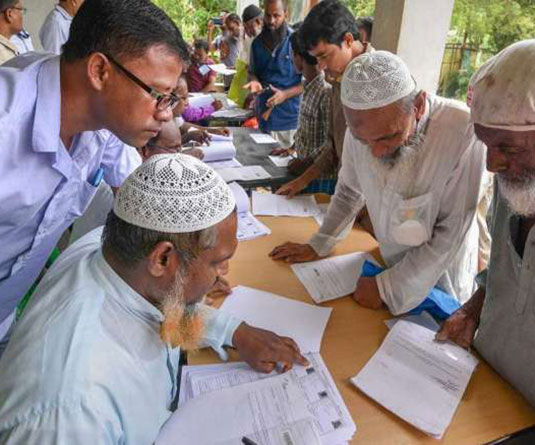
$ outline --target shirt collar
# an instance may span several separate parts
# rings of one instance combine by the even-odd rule
[[[62,7],[59,4],[55,6],[55,10],[60,13],[60,14],[65,20],[72,21],[73,17]]]
[[[151,322],[160,324],[164,319],[163,315],[160,311],[125,282],[112,268],[107,262],[104,257],[100,248],[95,254],[94,260],[97,271],[99,284],[104,288],[107,296],[114,300],[116,303],[135,316]]]
[[[1,44],[5,46],[9,49],[14,52],[15,56],[19,54],[19,52],[15,44],[14,44],[8,39],[4,36],[0,34],[0,44]]]
[[[314,79],[304,85],[304,91],[307,91],[314,88],[319,84],[323,84],[324,79],[325,77],[323,72],[320,72]]]

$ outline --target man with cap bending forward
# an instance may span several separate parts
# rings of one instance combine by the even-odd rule
[[[67,250],[43,279],[14,332],[0,363],[0,444],[152,444],[161,426],[170,415],[169,406],[176,394],[179,348],[194,348],[202,344],[211,346],[225,359],[224,345],[234,346],[244,360],[257,370],[269,372],[280,362],[286,370],[295,362],[306,364],[293,340],[251,327],[237,319],[202,304],[202,298],[218,277],[227,273],[229,260],[237,248],[235,203],[232,192],[214,170],[193,157],[178,154],[153,156],[130,175],[119,191],[104,228],[96,229],[80,239]]]
[[[531,405],[535,406],[535,288],[533,284],[535,263],[535,40],[528,40],[513,44],[485,63],[474,75],[471,81],[474,95],[471,110],[476,136],[487,145],[487,169],[497,174],[492,223],[492,246],[489,267],[477,277],[480,287],[469,301],[449,318],[438,335],[438,340],[451,340],[467,348],[472,342],[483,358],[524,395]]]
[[[393,314],[405,313],[419,306],[435,287],[463,303],[471,296],[478,263],[478,230],[475,216],[484,164],[484,145],[476,139],[469,121],[469,110],[461,103],[426,94],[418,89],[405,64],[399,57],[382,50],[357,56],[348,66],[342,79],[341,96],[348,128],[345,138],[338,184],[324,221],[318,233],[306,245],[287,243],[271,251],[272,258],[290,262],[309,261],[329,254],[345,228],[366,203],[386,269],[374,277],[360,277],[353,298],[363,306],[378,309],[385,303]]]

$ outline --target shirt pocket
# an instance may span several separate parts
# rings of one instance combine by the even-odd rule
[[[76,196],[74,196],[73,203],[70,209],[69,213],[69,217],[76,218],[82,215],[85,211],[89,205],[97,190],[99,186],[94,186],[87,181],[81,181],[81,183],[78,187],[78,192]]]
[[[418,246],[431,239],[432,233],[431,215],[432,211],[432,193],[428,193],[409,199],[405,199],[399,198],[391,214],[389,236],[392,242],[402,245],[414,247]]]

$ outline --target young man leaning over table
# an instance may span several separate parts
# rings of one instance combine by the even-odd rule
[[[293,61],[296,71],[304,76],[304,89],[300,105],[299,116],[299,122],[293,146],[289,148],[280,148],[273,151],[271,155],[287,156],[296,154],[296,159],[291,160],[288,166],[289,171],[295,175],[302,174],[307,167],[314,163],[326,141],[330,116],[331,85],[326,82],[323,70],[319,68],[317,59],[309,54],[305,49],[302,34],[294,25],[294,32],[290,38],[293,56]],[[307,187],[303,192],[323,192],[333,195],[336,182],[336,169],[333,168],[331,172],[316,180]]]
[[[469,121],[469,110],[461,103],[432,95],[418,89],[406,65],[399,57],[384,51],[376,51],[356,57],[345,70],[341,86],[341,97],[348,126],[337,187],[322,226],[307,244],[286,243],[275,248],[270,254],[273,259],[294,262],[314,260],[329,254],[347,225],[366,204],[386,269],[368,266],[358,281],[353,297],[355,301],[367,308],[379,309],[385,304],[394,315],[429,307],[445,317],[471,296],[478,265],[478,230],[475,214],[479,198],[485,159],[485,145],[477,140]]]
[[[291,368],[295,362],[306,365],[294,340],[250,326],[238,319],[203,304],[203,296],[219,277],[225,275],[238,244],[236,206],[232,191],[214,170],[190,155],[154,155],[130,175],[120,189],[104,227],[89,233],[67,249],[42,281],[15,329],[0,364],[0,442],[14,445],[39,444],[149,444],[154,442],[161,427],[171,414],[170,406],[177,393],[177,378],[180,350],[208,345],[226,359],[225,345],[235,347],[243,360],[258,371],[271,372],[279,362],[284,370]]]

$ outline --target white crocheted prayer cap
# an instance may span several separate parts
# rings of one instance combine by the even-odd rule
[[[476,71],[471,80],[469,90],[472,90],[471,115],[472,122],[488,127],[513,131],[530,131],[535,130],[535,39],[518,42],[506,48],[490,59]]]
[[[416,84],[410,73],[408,68],[401,58],[387,51],[366,52],[352,60],[344,72],[341,85],[341,100],[344,106],[354,110],[366,110],[380,108],[395,102],[408,95],[416,88]]]
[[[164,154],[152,156],[131,174],[120,188],[114,203],[114,211],[117,216],[130,224],[152,230],[168,233],[187,233],[201,230],[211,227],[228,217],[235,207],[235,201],[231,190],[221,177],[210,167],[194,157],[180,154]]]

